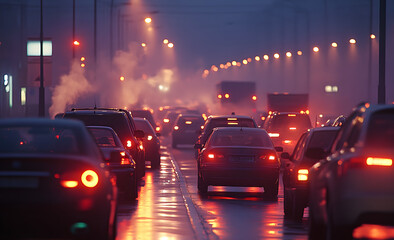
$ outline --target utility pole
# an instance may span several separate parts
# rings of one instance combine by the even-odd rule
[[[385,104],[386,102],[386,97],[385,76],[385,69],[386,53],[385,55],[386,47],[386,0],[380,0],[380,8],[379,29],[379,74],[378,95],[378,104]]]
[[[45,98],[44,79],[44,75],[43,56],[43,0],[40,0],[40,78],[39,97],[39,109],[38,116],[41,117],[45,117]]]

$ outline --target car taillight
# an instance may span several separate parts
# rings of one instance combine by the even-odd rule
[[[142,144],[139,145],[140,150],[144,150],[144,148]]]
[[[271,138],[275,138],[280,136],[280,134],[278,133],[268,133],[268,134]]]
[[[175,125],[177,126],[174,126],[174,130],[179,130],[179,126]]]
[[[276,156],[274,155],[261,155],[259,158],[259,159],[264,160],[268,159],[270,162],[271,160],[271,162],[276,160]]]
[[[389,158],[372,157],[368,157],[366,160],[366,164],[370,166],[392,166],[392,164],[393,160]]]
[[[209,160],[220,159],[224,158],[224,155],[222,154],[213,153],[209,153],[207,156],[207,157]]]
[[[89,187],[87,188],[92,188],[98,185],[99,179],[98,175],[95,171],[91,170],[87,170],[83,172],[81,176],[81,180],[84,186]]]
[[[149,140],[150,142],[153,138],[153,136],[149,135],[147,137],[148,142]]]
[[[289,127],[289,130],[297,130],[297,128],[295,127]]]
[[[156,132],[160,132],[161,128],[160,127],[156,127],[155,131],[156,129]]]
[[[166,118],[164,119],[163,120],[164,123],[169,123],[170,121],[170,120]]]
[[[290,140],[284,140],[283,143],[286,144],[291,144],[293,142]]]
[[[131,148],[132,146],[132,141],[131,140],[127,140],[126,142],[126,146],[127,148]]]
[[[308,176],[309,172],[308,169],[299,169],[298,172],[298,178],[297,176],[298,181],[306,181],[308,180]]]
[[[74,188],[78,186],[78,181],[70,180],[63,180],[61,181],[60,182],[60,183],[63,187],[68,188]]]

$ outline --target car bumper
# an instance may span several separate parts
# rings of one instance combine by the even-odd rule
[[[279,168],[268,168],[270,167],[255,169],[257,168],[238,168],[222,167],[218,168],[214,167],[202,167],[201,171],[204,181],[210,185],[225,186],[241,186],[256,187],[260,187],[277,183],[279,176]]]

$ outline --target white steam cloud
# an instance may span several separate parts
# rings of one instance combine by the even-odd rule
[[[79,64],[78,61],[73,61],[69,74],[61,76],[60,80],[60,84],[55,87],[53,92],[52,99],[52,104],[49,109],[49,113],[52,118],[58,113],[64,112],[67,107],[77,102],[78,98],[86,94],[94,91],[92,86],[85,77],[84,70]]]

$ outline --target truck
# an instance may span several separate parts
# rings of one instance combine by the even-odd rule
[[[267,111],[270,112],[292,112],[309,113],[309,96],[308,94],[304,94],[282,93],[268,93],[267,96]]]
[[[216,89],[217,97],[220,106],[221,114],[229,114],[235,112],[236,114],[249,115],[256,111],[256,102],[257,98],[256,93],[256,83],[248,81],[222,81],[216,85]]]

